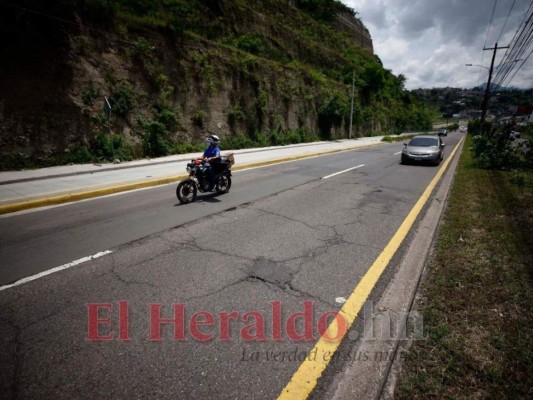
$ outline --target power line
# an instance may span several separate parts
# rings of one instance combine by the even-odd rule
[[[518,68],[514,71],[513,75],[509,78],[508,82],[503,86],[506,87],[512,81],[517,73],[527,61],[532,54],[533,53],[533,49],[532,49],[529,54],[523,61]]]
[[[524,17],[513,38],[509,47],[501,61],[494,80],[494,85],[503,86],[507,86],[516,75],[516,74],[523,66],[531,54],[531,52],[524,60],[523,58],[528,51],[533,42],[533,0],[524,15]],[[518,61],[523,61],[520,65],[516,66]]]
[[[495,11],[497,3],[498,0],[495,0],[494,5],[492,11],[491,17],[489,23],[488,30],[487,28],[486,36],[483,48],[485,48],[487,45],[488,38],[489,34],[492,24]],[[482,69],[480,68],[479,76],[478,77],[478,81],[482,81],[481,80]],[[484,56],[484,52],[482,52],[482,55],[480,65],[483,65]]]
[[[514,7],[516,0],[513,0],[513,2],[510,9],[506,19],[499,36],[498,37],[496,41],[496,42],[500,42],[499,41],[503,33],[507,23],[510,15]]]
[[[489,24],[489,26],[487,30],[486,37],[484,45],[484,47],[486,47],[489,33],[491,28],[495,11],[498,0],[495,0],[492,12],[491,17]]]

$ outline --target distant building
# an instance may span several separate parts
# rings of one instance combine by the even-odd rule
[[[511,111],[513,116],[516,123],[533,123],[533,107],[529,106],[512,106],[514,107],[510,107],[510,111]]]

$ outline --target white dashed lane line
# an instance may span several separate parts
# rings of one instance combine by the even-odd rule
[[[78,265],[91,260],[96,259],[101,257],[113,253],[109,249],[95,254],[90,256],[84,257],[66,264],[53,268],[31,276],[27,277],[8,285],[0,286],[0,291],[2,291],[32,281],[59,271],[67,269]]]

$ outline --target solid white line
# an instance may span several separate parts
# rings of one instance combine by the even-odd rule
[[[88,261],[107,255],[113,252],[109,250],[105,250],[107,251],[100,252],[90,256],[84,257],[66,264],[47,270],[32,276],[27,277],[15,282],[15,283],[3,286],[0,287],[0,291],[1,291],[32,281],[59,271],[64,270]]]
[[[355,169],[360,168],[364,166],[365,166],[365,164],[361,164],[361,165],[356,166],[345,170],[334,173],[333,174],[322,177],[322,179],[327,179],[334,176],[347,172],[348,172]]]
[[[394,155],[398,155],[402,153],[402,151],[400,151],[393,154]]]

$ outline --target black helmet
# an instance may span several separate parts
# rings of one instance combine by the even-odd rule
[[[212,134],[207,137],[206,142],[209,145],[217,145],[220,141],[219,137],[216,135]]]

